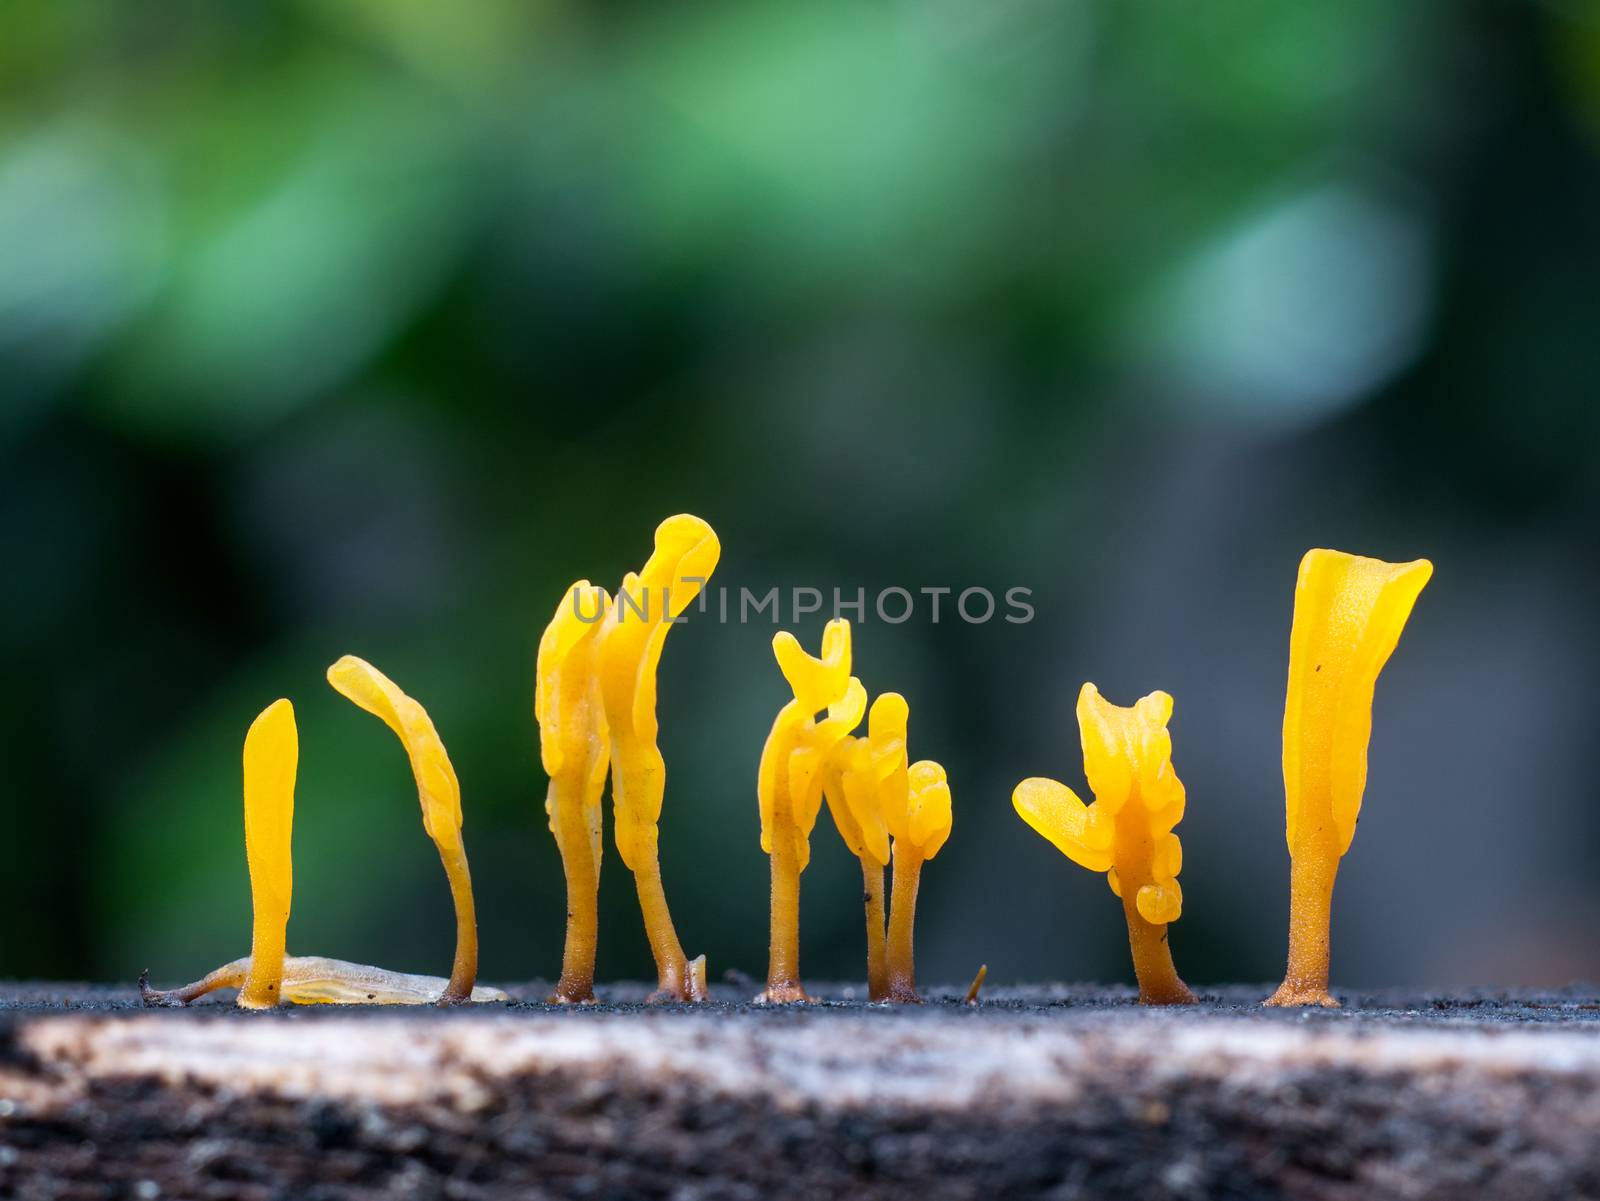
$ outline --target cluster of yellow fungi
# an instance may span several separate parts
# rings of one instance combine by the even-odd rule
[[[1313,549],[1303,557],[1296,586],[1283,740],[1287,838],[1292,862],[1289,955],[1285,982],[1265,1003],[1272,1006],[1339,1005],[1328,991],[1331,896],[1338,863],[1352,842],[1365,784],[1375,684],[1433,567],[1427,560],[1396,564],[1331,550]],[[1172,766],[1168,724],[1174,702],[1165,692],[1154,692],[1127,709],[1105,702],[1092,683],[1084,684],[1077,705],[1085,773],[1096,800],[1087,806],[1070,788],[1051,779],[1030,778],[1017,785],[1012,800],[1021,818],[1077,864],[1106,873],[1112,892],[1122,901],[1142,1004],[1186,1004],[1196,999],[1174,970],[1167,929],[1181,915],[1181,844],[1173,829],[1184,814],[1185,791]]]
[[[657,669],[668,633],[702,591],[720,558],[720,543],[710,525],[698,517],[680,513],[657,526],[653,552],[639,573],[627,573],[614,599],[584,579],[569,587],[544,633],[538,651],[535,707],[543,764],[550,779],[545,808],[567,880],[567,931],[561,978],[550,1000],[561,1003],[591,1003],[598,929],[597,903],[602,841],[601,798],[608,770],[611,777],[615,841],[619,855],[633,875],[644,925],[658,973],[654,1001],[702,1001],[708,999],[704,956],[688,960],[669,914],[659,864],[658,825],[665,794],[665,763],[657,744]]]
[[[913,961],[914,916],[921,865],[943,846],[952,825],[951,796],[943,767],[933,761],[907,762],[908,703],[898,693],[883,693],[872,703],[866,738],[851,736],[867,712],[867,692],[851,671],[851,632],[849,622],[836,618],[823,631],[820,658],[807,654],[792,634],[781,631],[773,640],[774,655],[794,697],[777,714],[762,754],[758,774],[762,848],[770,856],[771,884],[769,967],[766,988],[757,1000],[772,1004],[807,1001],[799,970],[799,881],[810,859],[809,837],[825,797],[841,838],[860,860],[864,878],[869,998],[874,1001],[917,1002]],[[893,900],[886,930],[882,875],[893,860]]]
[[[535,711],[548,787],[545,809],[563,864],[567,894],[565,949],[552,1003],[593,1003],[605,783],[610,777],[616,850],[632,874],[658,979],[651,1001],[706,1001],[705,958],[687,959],[668,911],[660,869],[658,824],[665,793],[665,764],[657,743],[657,670],[667,635],[703,590],[721,555],[717,535],[704,520],[682,513],[661,523],[645,566],[625,576],[615,596],[583,579],[568,588],[543,634],[537,653]],[[909,761],[906,698],[887,691],[872,701],[852,669],[851,626],[840,618],[827,623],[815,657],[787,630],[774,636],[773,654],[793,697],[778,711],[761,755],[757,777],[761,847],[770,856],[770,959],[762,1003],[808,1002],[799,967],[800,879],[810,860],[810,837],[825,800],[837,831],[862,868],[869,998],[875,1002],[918,1002],[913,961],[914,916],[922,865],[942,849],[952,826],[951,793],[944,769],[933,760]],[[1317,548],[1304,555],[1296,585],[1283,734],[1286,834],[1292,864],[1287,976],[1268,1006],[1338,1005],[1328,990],[1331,898],[1339,861],[1352,844],[1365,784],[1375,685],[1433,568],[1426,560],[1399,564]],[[457,775],[424,707],[366,661],[347,655],[327,669],[331,686],[393,729],[410,759],[426,831],[439,852],[456,910],[456,952],[449,979],[403,974],[331,959],[287,956],[298,735],[291,702],[276,700],[250,726],[244,745],[244,825],[253,914],[251,953],[182,988],[159,992],[140,981],[146,1004],[178,1006],[220,988],[236,988],[241,1009],[270,1009],[282,1003],[450,1004],[507,999],[499,990],[477,986],[477,934]],[[1168,935],[1182,911],[1182,846],[1176,832],[1187,798],[1172,761],[1172,697],[1158,690],[1122,708],[1085,682],[1076,701],[1083,765],[1092,803],[1055,779],[1027,778],[1014,789],[1013,805],[1024,821],[1071,860],[1106,877],[1123,910],[1141,1003],[1166,1006],[1196,1000],[1175,970]],[[891,902],[885,904],[885,871],[892,866]],[[974,1002],[986,967],[966,997]]]
[[[449,979],[396,972],[330,958],[286,956],[286,935],[292,896],[291,838],[298,759],[298,733],[290,701],[278,699],[258,716],[247,733],[243,757],[245,834],[253,913],[251,956],[225,964],[194,983],[168,991],[153,990],[142,976],[141,991],[147,1005],[183,1005],[218,989],[237,988],[240,1009],[270,1009],[285,1001],[300,1004],[455,1004],[508,999],[503,991],[477,985],[477,932],[470,878],[461,831],[463,821],[458,780],[440,738],[424,708],[369,663],[348,655],[328,668],[328,681],[337,691],[390,726],[407,750],[419,794],[425,830],[439,851],[451,889],[457,921],[457,946]]]
[[[665,766],[656,743],[656,670],[667,632],[702,590],[718,560],[720,546],[709,524],[682,514],[658,527],[654,553],[641,571],[627,575],[615,598],[583,579],[568,589],[540,640],[535,708],[548,784],[546,811],[567,881],[567,930],[561,975],[551,1002],[592,1003],[598,927],[597,900],[602,849],[602,796],[610,772],[617,850],[632,872],[659,979],[651,1000],[696,1002],[708,999],[704,957],[687,960],[668,914],[659,867],[657,824],[664,798]],[[865,739],[850,736],[867,712],[867,691],[851,673],[850,625],[840,619],[824,630],[821,658],[813,658],[785,631],[774,639],[774,652],[795,697],[779,713],[761,759],[758,783],[763,848],[772,856],[771,963],[763,1003],[807,1001],[799,973],[799,878],[809,861],[809,838],[825,796],[842,837],[862,862],[866,897],[870,996],[875,1000],[915,1001],[912,928],[920,863],[936,854],[950,830],[950,795],[942,767],[930,762],[907,764],[907,704],[898,694],[884,693],[873,706]],[[886,925],[882,877],[894,860],[896,905]]]

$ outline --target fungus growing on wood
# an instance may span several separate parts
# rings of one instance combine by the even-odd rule
[[[828,762],[839,742],[858,726],[866,711],[866,692],[860,681],[851,675],[850,623],[838,618],[824,627],[820,659],[806,653],[791,633],[781,631],[773,640],[774,655],[795,697],[779,711],[763,750],[758,773],[762,849],[770,856],[771,873],[770,949],[767,988],[757,999],[761,1003],[807,1002],[799,971],[799,879],[809,862],[809,837],[821,807]],[[826,709],[827,718],[818,722],[817,715]]]
[[[1430,561],[1392,563],[1325,549],[1311,549],[1302,559],[1296,585],[1283,735],[1283,769],[1286,799],[1286,837],[1292,860],[1288,963],[1285,980],[1266,1005],[1337,1007],[1329,991],[1331,897],[1339,862],[1352,843],[1364,791],[1376,679],[1395,648],[1416,600],[1433,573]]]
[[[226,964],[196,982],[169,991],[149,988],[147,972],[139,980],[142,1001],[148,1006],[182,1006],[218,989],[239,988],[238,1006],[247,1009],[271,1009],[283,1001],[299,1004],[330,1003],[415,1004],[437,1001],[448,982],[442,978],[413,975],[319,957],[285,957],[286,929],[292,898],[291,838],[298,741],[292,706],[280,699],[258,716],[247,734],[244,752],[244,825],[253,909],[252,955]],[[507,1000],[505,992],[480,986],[472,991],[473,1001]]]
[[[668,911],[659,864],[658,825],[665,791],[665,764],[657,744],[657,668],[668,632],[702,590],[720,558],[720,544],[711,526],[696,516],[681,514],[665,519],[656,529],[654,551],[639,573],[628,573],[605,619],[599,656],[602,698],[609,730],[615,837],[619,854],[634,876],[644,923],[658,972],[658,985],[652,1001],[701,1001],[707,998],[703,955],[691,964],[684,952]]]
[[[1181,915],[1182,895],[1177,879],[1182,859],[1181,843],[1172,830],[1184,814],[1185,791],[1171,764],[1171,739],[1167,728],[1173,701],[1166,692],[1151,692],[1129,709],[1106,702],[1091,682],[1083,685],[1077,705],[1085,773],[1096,800],[1087,806],[1070,788],[1052,779],[1029,778],[1015,788],[1013,803],[1021,818],[1072,860],[1093,871],[1106,873],[1111,890],[1122,900],[1142,1004],[1192,1004],[1194,996],[1175,973],[1168,942],[1168,926]]]
[[[936,855],[948,838],[952,824],[951,794],[944,768],[935,761],[922,760],[910,765],[906,773],[906,790],[903,801],[886,803],[884,811],[893,839],[893,889],[888,934],[888,976],[887,999],[902,1003],[919,1003],[921,999],[916,990],[913,960],[913,935],[915,912],[922,864]]]
[[[291,702],[279,698],[259,714],[248,729],[243,750],[244,833],[252,903],[251,955],[218,969],[200,981],[167,994],[148,989],[147,974],[140,979],[142,998],[150,1005],[182,1003],[220,987],[238,988],[237,1006],[254,1010],[275,1008],[286,994],[285,943],[292,896],[292,835],[294,795],[298,761],[298,734]]]
[[[535,711],[540,732],[541,758],[549,780],[545,810],[561,856],[566,883],[567,913],[562,975],[550,1000],[559,1003],[594,1002],[593,988],[598,926],[597,902],[602,850],[602,795],[610,759],[609,733],[600,690],[599,655],[602,616],[611,602],[604,590],[582,579],[568,590],[542,637],[538,651]]]
[[[406,750],[418,789],[425,830],[438,849],[450,888],[456,916],[456,951],[448,984],[437,1000],[442,1005],[458,1004],[473,999],[478,957],[476,921],[470,874],[461,831],[463,818],[458,780],[444,747],[427,712],[380,671],[359,657],[346,655],[328,668],[327,677],[331,687],[361,708],[383,720],[399,738]]]
[[[889,830],[884,818],[881,792],[889,778],[906,773],[905,732],[909,706],[898,693],[884,693],[873,702],[868,717],[868,736],[841,738],[824,771],[823,792],[835,825],[844,841],[861,862],[867,940],[868,996],[874,1002],[888,998],[884,871],[890,860]]]
[[[247,731],[243,755],[244,828],[253,913],[251,952],[246,979],[236,1000],[240,1008],[269,1009],[280,1003],[288,919],[292,895],[292,835],[294,795],[298,761],[298,735],[291,702],[280,698],[260,714]]]

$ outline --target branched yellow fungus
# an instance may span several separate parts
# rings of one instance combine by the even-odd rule
[[[281,698],[261,713],[249,727],[243,751],[245,840],[251,890],[253,917],[251,954],[248,960],[248,975],[236,1001],[241,1008],[258,1009],[274,1007],[280,1002],[288,921],[292,894],[292,832],[295,785],[298,761],[298,737],[292,704]]]
[[[654,551],[640,572],[627,574],[604,623],[600,650],[601,692],[609,730],[615,834],[619,855],[634,876],[644,923],[658,972],[658,986],[651,1000],[701,1001],[707,999],[703,956],[691,963],[685,955],[668,910],[660,871],[657,826],[665,794],[665,764],[657,744],[657,668],[668,632],[703,589],[720,558],[720,544],[711,526],[696,516],[681,514],[665,519],[656,529]]]
[[[905,735],[908,707],[902,695],[885,692],[874,701],[868,714],[868,735],[864,738],[847,736],[840,740],[824,771],[823,792],[839,834],[861,863],[867,939],[868,993],[872,1002],[888,999],[884,870],[890,859],[889,833],[879,795],[889,777],[906,773]]]
[[[469,868],[461,832],[463,819],[458,778],[428,713],[380,671],[359,657],[346,655],[328,668],[327,677],[331,687],[361,708],[383,720],[399,738],[406,750],[418,789],[425,831],[436,845],[450,886],[457,924],[456,950],[449,982],[437,1000],[441,1005],[460,1004],[472,999],[477,970],[478,952],[476,921]]]
[[[1077,705],[1085,773],[1096,800],[1087,806],[1071,789],[1053,779],[1029,778],[1015,788],[1013,803],[1021,818],[1072,860],[1093,871],[1105,872],[1113,893],[1122,900],[1142,1004],[1192,1004],[1194,996],[1175,973],[1168,942],[1168,926],[1181,915],[1182,895],[1177,879],[1182,860],[1182,846],[1173,829],[1185,812],[1185,790],[1171,763],[1171,739],[1167,727],[1174,703],[1166,692],[1151,692],[1129,709],[1106,702],[1091,682],[1083,685]]]
[[[919,1003],[913,963],[913,935],[915,911],[922,864],[935,856],[948,838],[952,825],[951,795],[944,767],[933,761],[922,760],[910,765],[906,772],[906,791],[897,805],[892,797],[883,810],[893,839],[893,891],[888,933],[888,976],[887,999],[902,1003]]]
[[[762,849],[771,857],[771,937],[767,988],[756,1000],[769,1003],[806,1002],[799,969],[799,879],[809,862],[809,837],[821,807],[829,760],[840,742],[859,724],[866,711],[866,693],[860,681],[851,675],[850,623],[838,618],[824,627],[821,658],[808,656],[791,633],[781,631],[773,640],[774,654],[794,696],[778,713],[762,753],[758,775]],[[826,709],[828,716],[819,722],[816,715]]]
[[[538,652],[535,712],[540,731],[542,763],[550,781],[545,808],[561,856],[567,887],[567,921],[562,973],[551,1001],[561,1003],[594,1002],[593,988],[598,926],[597,903],[602,851],[602,797],[610,756],[609,732],[600,691],[599,658],[601,619],[611,601],[604,590],[582,579],[568,590],[542,637]]]
[[[1339,1005],[1329,992],[1331,898],[1339,862],[1353,840],[1365,787],[1375,685],[1433,568],[1427,559],[1397,564],[1326,549],[1313,549],[1302,558],[1296,587],[1283,737],[1283,769],[1286,798],[1286,836],[1292,862],[1288,965],[1284,982],[1266,1003],[1275,1006]]]
[[[239,988],[238,1006],[249,1009],[269,1009],[284,1001],[300,1004],[333,1003],[418,1004],[437,1000],[449,982],[441,978],[405,974],[321,957],[285,957],[285,941],[292,896],[291,840],[298,743],[292,705],[280,699],[258,716],[247,734],[243,758],[245,838],[253,907],[252,955],[229,963],[191,984],[165,991],[150,989],[146,972],[138,981],[143,1001],[148,1006],[179,1006],[219,989]],[[477,987],[471,991],[473,1001],[505,1001],[508,996],[498,989]]]

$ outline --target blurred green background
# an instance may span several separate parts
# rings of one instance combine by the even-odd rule
[[[177,981],[248,951],[238,755],[246,725],[275,696],[293,698],[302,736],[291,949],[445,973],[453,940],[448,897],[398,744],[323,683],[324,667],[346,651],[369,657],[429,707],[461,774],[488,980],[551,977],[559,967],[563,901],[532,717],[534,649],[566,585],[582,575],[614,587],[670,512],[697,512],[722,534],[724,587],[1031,587],[1032,624],[868,620],[856,629],[857,673],[910,699],[912,752],[947,764],[956,798],[954,836],[925,874],[918,936],[923,980],[1128,979],[1123,922],[1103,880],[1065,861],[1011,812],[1011,786],[1036,773],[1083,785],[1072,703],[1085,678],[1123,704],[1158,686],[1175,694],[1175,762],[1190,791],[1177,965],[1191,980],[1274,979],[1282,971],[1287,887],[1278,745],[1294,569],[1308,545],[1435,561],[1436,576],[1380,685],[1366,811],[1335,905],[1335,977],[1345,985],[1557,982],[1600,975],[1600,813],[1592,684],[1600,659],[1600,6],[1575,0],[1169,4],[1026,0],[694,5],[402,0],[7,6],[0,23],[0,702],[7,751],[0,975]],[[672,635],[661,674],[666,889],[686,948],[722,971],[764,972],[767,893],[753,782],[764,735],[787,692],[767,649],[773,627],[697,620]],[[859,874],[823,816],[803,890],[803,965],[810,976],[860,978]],[[601,977],[644,978],[650,965],[627,874],[609,846],[603,877]]]

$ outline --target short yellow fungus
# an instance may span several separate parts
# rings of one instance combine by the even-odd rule
[[[292,894],[292,833],[295,785],[298,762],[298,734],[291,702],[280,698],[260,714],[248,729],[243,751],[245,841],[253,910],[252,944],[247,977],[236,1001],[241,1008],[260,1009],[275,1007],[280,1002],[288,921]]]
[[[1296,585],[1283,735],[1283,767],[1286,801],[1286,837],[1291,857],[1291,899],[1287,977],[1266,1005],[1337,1007],[1329,991],[1331,899],[1339,862],[1352,844],[1366,779],[1375,685],[1433,568],[1429,560],[1393,563],[1326,549],[1311,549],[1302,559]]]
[[[699,1001],[707,999],[703,956],[691,963],[685,955],[667,908],[659,862],[658,824],[665,792],[665,764],[657,743],[657,670],[667,634],[703,589],[720,558],[720,543],[710,525],[696,516],[681,514],[665,519],[655,531],[654,551],[640,572],[627,574],[603,624],[599,657],[602,701],[609,730],[615,836],[619,855],[634,876],[644,923],[659,977],[652,1001]]]
[[[260,714],[249,728],[244,749],[244,825],[253,908],[252,955],[224,965],[197,981],[173,990],[151,990],[146,972],[139,980],[142,999],[147,1006],[181,1006],[219,989],[239,989],[238,1006],[248,1009],[271,1009],[283,1001],[299,1004],[329,1003],[418,1004],[436,1001],[449,983],[442,978],[405,974],[328,958],[285,956],[286,928],[291,906],[293,797],[298,758],[298,739],[292,705],[279,699]],[[509,998],[501,990],[477,986],[471,993],[473,1001],[503,1001]]]
[[[893,870],[892,899],[888,931],[888,1000],[903,1003],[919,1003],[921,999],[916,990],[913,957],[913,935],[916,904],[923,862],[932,859],[946,842],[952,827],[951,793],[944,767],[932,760],[922,760],[908,766],[903,800],[891,797],[883,809],[893,840]]]
[[[838,743],[825,768],[823,791],[837,830],[861,865],[867,940],[868,994],[871,1001],[887,1000],[888,980],[884,870],[890,859],[889,833],[879,795],[887,780],[898,772],[903,778],[906,768],[905,737],[908,707],[902,695],[890,692],[875,698],[868,715],[867,737],[846,736]]]
[[[1194,997],[1175,972],[1168,942],[1168,926],[1181,915],[1182,893],[1177,878],[1182,862],[1182,845],[1173,830],[1184,814],[1185,790],[1171,763],[1171,738],[1167,726],[1174,702],[1166,692],[1152,692],[1129,709],[1108,703],[1090,682],[1080,692],[1077,709],[1085,773],[1096,800],[1087,806],[1070,788],[1052,779],[1032,778],[1022,781],[1014,791],[1012,803],[1023,820],[1073,861],[1092,871],[1105,872],[1113,893],[1122,900],[1142,1004],[1192,1004]]]
[[[598,927],[597,901],[602,852],[602,795],[610,760],[609,732],[600,692],[599,659],[601,620],[611,601],[604,590],[581,579],[568,590],[542,637],[538,651],[535,711],[540,733],[542,763],[549,779],[545,810],[562,859],[567,891],[566,937],[561,977],[550,1000],[559,1003],[587,1003],[596,1000],[593,989]]]
[[[463,821],[459,784],[451,762],[431,720],[424,708],[370,663],[348,654],[329,667],[326,678],[334,689],[361,708],[383,720],[400,739],[406,751],[418,789],[425,830],[438,849],[450,888],[456,916],[456,951],[448,984],[437,1000],[441,1005],[458,1004],[472,999],[478,963],[477,929],[469,868],[461,832]]]
[[[820,658],[808,655],[790,632],[780,632],[773,640],[774,655],[795,697],[779,711],[763,750],[758,773],[762,849],[771,857],[770,955],[767,985],[757,1002],[786,1003],[807,1001],[799,970],[799,879],[809,862],[809,837],[821,808],[829,761],[840,742],[859,724],[866,712],[866,693],[860,681],[851,675],[850,625],[839,618],[828,623],[823,632]],[[826,709],[827,717],[819,722],[817,715]]]

